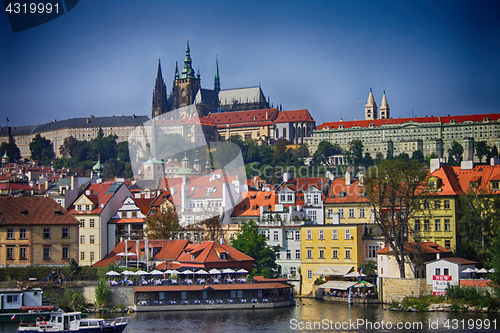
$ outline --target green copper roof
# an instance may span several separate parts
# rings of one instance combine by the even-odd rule
[[[192,61],[190,55],[189,40],[187,43],[186,52],[186,56],[184,60],[184,68],[182,71],[181,79],[192,78],[194,79],[195,77],[195,73],[192,67]]]
[[[5,149],[5,152],[3,156],[3,158],[7,158],[8,159],[7,151]]]

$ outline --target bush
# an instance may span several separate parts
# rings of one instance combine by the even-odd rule
[[[482,290],[478,288],[474,287],[454,285],[449,285],[446,290],[446,294],[448,299],[456,301],[461,301],[469,303],[475,306],[486,307],[493,306],[497,306],[499,303],[498,298],[494,298],[487,290]]]
[[[96,305],[100,307],[104,307],[104,306],[108,305],[111,300],[111,291],[105,279],[100,279],[98,282],[97,286],[95,287],[95,291]]]

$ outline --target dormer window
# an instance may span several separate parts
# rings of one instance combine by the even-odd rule
[[[491,186],[491,189],[494,190],[498,190],[499,188],[499,181],[492,181],[490,182]]]
[[[194,260],[195,259],[195,255],[193,254],[191,254],[191,260]]]
[[[220,253],[219,257],[221,261],[222,260],[226,260],[226,254],[224,253]]]

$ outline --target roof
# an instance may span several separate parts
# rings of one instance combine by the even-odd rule
[[[2,221],[2,225],[56,225],[79,225],[79,221],[53,199],[49,197],[0,197],[0,220]]]
[[[436,194],[443,195],[459,195],[463,194],[462,189],[456,175],[452,167],[446,166],[442,166],[441,168],[434,171],[431,176],[438,177],[442,182],[438,186],[441,191]]]
[[[91,211],[77,211],[74,204],[69,208],[70,213],[76,215],[85,213],[86,214],[100,214],[100,213],[118,190],[125,185],[122,183],[105,182],[98,184],[90,184],[84,192],[80,196],[75,202],[79,200],[84,196],[88,198],[95,206]]]
[[[240,126],[245,125],[252,124],[254,125],[272,123],[271,121],[275,118],[278,113],[277,107],[270,109],[253,110],[243,111],[237,111],[229,112],[213,113],[209,115],[209,118],[214,120],[215,125],[219,126],[222,125],[229,125],[236,126],[240,123]]]
[[[0,183],[0,190],[13,190],[17,191],[22,190],[33,190],[33,187],[31,186],[27,183],[13,183],[9,182],[7,183]]]
[[[304,110],[281,111],[278,114],[278,115],[274,121],[274,123],[303,122],[314,122],[314,120],[307,109],[302,109]]]
[[[479,188],[480,189],[488,191],[490,190],[490,181],[494,180],[498,180],[500,173],[500,165],[490,166],[492,165],[479,165],[470,170],[462,170],[461,167],[452,167],[458,181],[463,192],[468,192],[471,188],[471,182],[476,182],[480,181]]]
[[[326,122],[318,126],[318,130],[329,129],[339,129],[341,125],[343,128],[364,127],[370,127],[370,124],[373,124],[373,127],[387,126],[404,124],[405,123],[427,123],[448,124],[470,122],[483,122],[486,117],[490,121],[498,121],[500,118],[500,113],[495,113],[493,114],[461,115],[451,116],[423,117],[401,118],[380,119],[372,120],[360,120],[348,121]]]
[[[260,207],[262,206],[267,207],[268,211],[272,211],[274,208],[274,206],[277,202],[277,196],[276,192],[272,191],[250,191],[242,193],[243,200],[235,206],[231,215],[233,217],[249,217],[260,216]]]
[[[237,102],[238,104],[253,103],[257,103],[266,102],[265,97],[260,87],[258,85],[257,87],[241,88],[234,89],[220,90],[218,96],[220,105],[231,105]]]
[[[345,179],[337,178],[330,183],[330,187],[329,192],[325,200],[325,203],[337,204],[354,203],[361,203],[368,202],[368,199],[361,194],[364,193],[364,188],[360,185],[358,180],[353,180],[349,186],[345,186]]]
[[[230,246],[226,244],[222,244],[212,241],[206,241],[199,245],[191,244],[187,247],[185,252],[176,259],[180,263],[200,264],[213,263],[223,263],[227,264],[227,267],[236,267],[238,262],[246,261],[250,261],[253,263],[254,259]],[[220,259],[219,253],[225,253],[225,259]],[[191,258],[193,254],[195,258]]]
[[[440,260],[444,260],[449,261],[455,263],[459,265],[474,265],[478,263],[478,262],[463,258],[457,257],[446,257],[448,258],[443,258],[427,262],[426,264],[427,264],[439,261]]]
[[[413,242],[405,245],[405,250],[409,253],[417,253],[422,252],[426,254],[447,253],[452,253],[452,251],[443,247],[440,245],[433,242],[423,242],[417,243]],[[386,248],[381,249],[376,252],[378,254],[393,254],[393,253],[389,246],[384,247]]]

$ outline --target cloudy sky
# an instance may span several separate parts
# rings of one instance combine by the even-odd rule
[[[260,84],[264,93],[276,107],[279,103],[287,110],[308,108],[318,125],[326,121],[364,119],[364,106],[371,87],[378,105],[385,89],[393,117],[500,112],[500,2],[493,1],[198,1],[81,0],[75,8],[55,20],[28,30],[12,33],[6,12],[0,13],[0,125],[5,126],[7,117],[11,126],[39,124],[76,117],[122,115],[150,115],[152,94],[159,58],[161,60],[167,91],[171,91],[176,60],[182,65],[186,41],[189,36],[193,67],[201,73],[202,87],[212,89],[216,57],[218,55],[222,89],[256,86]]]

